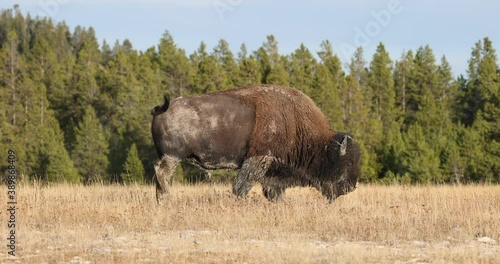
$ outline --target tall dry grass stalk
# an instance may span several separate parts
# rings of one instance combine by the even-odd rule
[[[500,263],[500,249],[496,241],[500,241],[500,186],[372,186],[362,185],[355,191],[329,204],[316,190],[304,188],[289,189],[284,203],[269,203],[255,186],[246,200],[238,199],[230,193],[230,186],[210,186],[206,185],[188,186],[174,185],[169,202],[162,206],[156,205],[153,186],[93,186],[89,187],[64,185],[45,187],[34,185],[19,186],[18,235],[18,263],[130,263],[134,262],[173,263],[191,263],[195,262],[214,263],[285,263],[356,263],[377,262],[390,263],[421,262],[444,263]],[[0,262],[17,261],[6,257],[6,250],[1,250]],[[7,234],[6,224],[2,223],[0,229],[1,237]],[[2,209],[0,217],[5,223],[6,212]],[[480,237],[487,237],[492,240],[477,242]]]

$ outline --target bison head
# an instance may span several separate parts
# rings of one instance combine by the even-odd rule
[[[344,133],[336,133],[328,149],[328,157],[330,168],[328,177],[331,184],[330,195],[329,194],[330,200],[353,191],[356,187],[357,181],[360,175],[360,149],[358,144],[354,140],[352,135]]]

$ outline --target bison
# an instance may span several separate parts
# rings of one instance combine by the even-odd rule
[[[240,170],[233,183],[233,193],[240,197],[245,197],[255,183],[261,182],[264,196],[271,201],[282,200],[286,188],[294,186],[308,186],[315,187],[331,202],[338,197],[354,190],[360,173],[360,150],[358,145],[350,134],[333,132],[325,116],[309,97],[296,89],[270,85],[255,85],[196,96],[178,98],[170,102],[166,95],[164,103],[152,109],[152,137],[160,160],[155,164],[157,201],[161,204],[169,194],[169,182],[179,161],[186,160],[205,170],[225,169]]]

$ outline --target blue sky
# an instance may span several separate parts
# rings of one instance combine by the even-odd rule
[[[254,50],[261,46],[268,34],[274,34],[279,42],[280,54],[291,54],[302,42],[314,53],[318,52],[321,41],[328,39],[333,43],[334,50],[345,64],[349,62],[353,47],[360,45],[365,49],[365,59],[369,62],[379,42],[383,42],[393,60],[399,59],[404,50],[416,50],[419,46],[428,44],[433,49],[438,60],[445,54],[452,66],[455,75],[465,74],[471,50],[475,42],[487,36],[492,40],[496,49],[500,46],[500,1],[496,0],[316,0],[305,1],[223,0],[100,0],[1,0],[0,8],[12,8],[14,4],[19,4],[24,13],[29,12],[33,15],[50,16],[56,21],[65,21],[72,29],[77,25],[94,27],[100,42],[105,39],[112,44],[117,40],[129,39],[136,49],[143,50],[156,45],[166,29],[173,35],[175,42],[189,54],[198,48],[201,41],[205,42],[211,50],[221,38],[228,41],[232,50],[237,53],[241,44],[245,43],[249,50]]]

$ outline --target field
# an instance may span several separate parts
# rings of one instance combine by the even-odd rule
[[[18,248],[16,258],[7,258],[5,245],[0,253],[0,263],[500,263],[500,186],[378,186],[362,185],[352,193],[330,204],[315,190],[306,188],[289,189],[284,203],[269,203],[261,194],[257,185],[246,200],[236,199],[230,192],[230,186],[220,185],[173,186],[173,193],[169,202],[162,206],[156,205],[153,186],[96,186],[90,187],[63,185],[48,187],[18,185],[17,238]],[[2,245],[7,235],[7,211],[2,209],[0,213]]]

